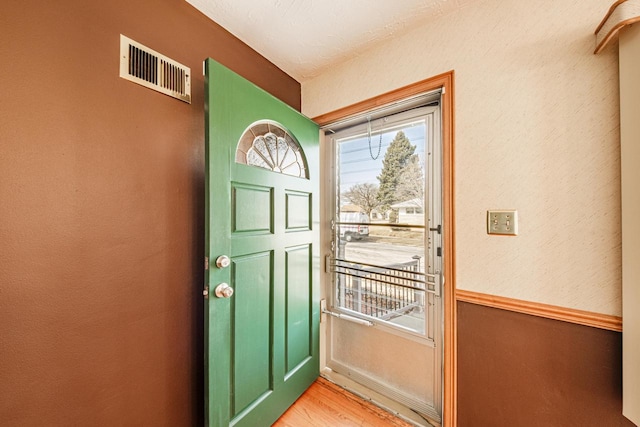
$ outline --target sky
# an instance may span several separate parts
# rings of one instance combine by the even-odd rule
[[[388,148],[398,131],[402,130],[409,139],[412,145],[416,146],[415,154],[419,155],[424,171],[425,149],[425,121],[420,121],[383,131],[380,153],[377,157],[380,141],[380,132],[372,132],[370,147],[368,135],[363,135],[338,141],[339,145],[340,190],[342,194],[355,184],[366,183],[379,184],[377,177],[382,169],[382,161]]]

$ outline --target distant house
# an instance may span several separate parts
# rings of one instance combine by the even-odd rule
[[[379,221],[388,219],[388,212],[382,212],[377,209],[373,209],[371,212],[370,216],[371,220],[377,220]]]
[[[422,200],[416,198],[391,205],[391,208],[397,211],[398,223],[403,224],[424,224],[424,213]]]
[[[355,212],[359,213],[360,212],[364,212],[362,208],[360,206],[353,204],[346,204],[348,205],[343,205],[340,207],[340,211],[343,212]]]

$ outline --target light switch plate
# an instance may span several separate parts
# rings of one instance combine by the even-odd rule
[[[487,213],[487,234],[510,235],[518,235],[518,223],[517,210],[489,210]]]

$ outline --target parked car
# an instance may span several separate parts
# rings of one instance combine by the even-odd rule
[[[342,240],[351,241],[354,239],[360,239],[369,235],[369,224],[370,220],[367,214],[360,212],[341,212],[340,216],[339,235]],[[347,223],[354,223],[352,225]]]

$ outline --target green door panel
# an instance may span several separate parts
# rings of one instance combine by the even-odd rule
[[[207,425],[212,427],[233,426],[261,427],[271,425],[319,375],[319,273],[318,216],[319,154],[317,125],[288,106],[213,60],[206,60],[206,202],[205,255],[211,260],[205,278],[209,293],[205,308],[205,389]],[[260,167],[236,163],[238,144],[245,131],[257,122],[277,123],[298,141],[305,158],[308,179],[288,175]],[[225,282],[235,290],[230,298],[216,298],[215,287]],[[217,268],[215,259],[226,254],[232,261],[228,268]],[[240,144],[245,151],[252,143],[245,134]],[[283,163],[278,153],[272,163]],[[281,158],[297,158],[288,153]]]
[[[286,231],[302,231],[311,229],[312,215],[312,198],[310,193],[288,191],[286,195]]]
[[[234,308],[231,334],[234,338],[231,350],[231,357],[234,362],[231,394],[233,398],[232,414],[236,415],[262,396],[272,390],[271,349],[272,309],[273,305],[272,296],[272,251],[234,258],[231,266],[232,277],[231,284],[235,291],[232,302]]]
[[[286,328],[286,367],[288,375],[303,362],[312,356],[312,319],[310,315],[311,311],[313,285],[311,264],[312,260],[310,244],[286,249]]]
[[[231,213],[232,233],[273,233],[273,188],[258,186],[248,184],[232,183],[231,195],[232,197],[231,203],[232,211]],[[251,209],[246,207],[251,205]]]

